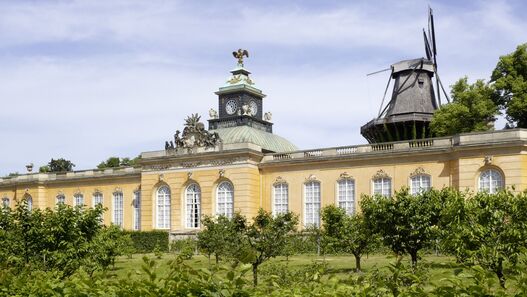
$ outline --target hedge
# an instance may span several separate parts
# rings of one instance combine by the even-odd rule
[[[129,234],[133,242],[136,253],[153,253],[157,245],[160,251],[165,252],[169,252],[169,235],[167,231],[153,230],[155,231],[126,231],[126,234]]]

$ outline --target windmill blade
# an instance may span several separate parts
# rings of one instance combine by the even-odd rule
[[[436,78],[439,83],[439,85],[440,85],[443,92],[446,98],[448,103],[450,103],[451,102],[449,97],[443,85],[437,72],[436,73]],[[439,93],[439,90],[438,91]]]
[[[387,86],[386,86],[382,101],[380,106],[379,111],[378,118],[380,118],[382,113],[382,109],[385,99],[389,86],[390,85],[393,73],[393,69],[392,67],[392,72],[389,77],[388,80]]]
[[[366,76],[370,76],[373,75],[387,71],[388,71],[392,68],[387,68],[385,69],[384,69],[377,71],[367,74],[366,75]]]
[[[429,43],[428,38],[424,29],[423,30],[423,34],[425,46],[425,50],[427,58],[427,59],[431,61],[432,59],[432,52],[430,48],[430,44]]]
[[[435,57],[436,54],[437,56],[437,50],[436,43],[435,32],[434,23],[433,12],[431,8],[429,8],[429,12],[431,28],[431,35],[432,49]]]

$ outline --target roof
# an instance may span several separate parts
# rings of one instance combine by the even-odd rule
[[[221,139],[224,144],[241,143],[252,143],[258,145],[264,150],[278,153],[283,152],[290,152],[299,150],[296,146],[284,138],[274,134],[264,131],[248,126],[240,126],[236,127],[222,128],[214,130],[210,130],[210,132],[217,132],[220,136]]]
[[[424,58],[420,58],[416,59],[404,60],[391,65],[394,77],[396,73],[409,70],[421,70],[430,72],[434,73],[434,67],[433,62]]]

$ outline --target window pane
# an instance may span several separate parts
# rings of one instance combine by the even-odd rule
[[[56,203],[57,205],[60,204],[64,204],[65,202],[65,196],[63,195],[57,195],[56,199]]]
[[[497,192],[504,187],[504,184],[503,177],[499,171],[493,169],[489,169],[489,170],[484,171],[480,174],[479,181],[479,190],[481,191],[485,191],[492,194]]]
[[[314,226],[318,227],[320,224],[320,199],[321,201],[320,192],[320,183],[316,182],[310,182],[305,184],[305,226]]]
[[[223,182],[218,186],[217,193],[217,215],[224,215],[230,218],[233,214],[233,208],[234,192],[232,184],[229,182]]]
[[[200,224],[200,208],[201,194],[200,187],[196,184],[192,184],[187,187],[186,192],[186,228],[199,228]]]
[[[83,206],[84,204],[84,198],[82,194],[77,194],[75,195],[74,196],[74,206]]]
[[[114,198],[114,202],[113,204],[114,208],[113,223],[118,226],[123,227],[123,212],[124,204],[123,193],[121,192],[117,192],[113,194]]]
[[[353,180],[349,179],[345,179],[338,182],[338,206],[345,210],[347,214],[352,215],[355,210],[355,184]]]
[[[275,214],[283,214],[288,212],[288,185],[284,183],[279,183],[281,184],[276,184],[274,187],[274,210]]]
[[[391,195],[391,179],[389,178],[378,178],[373,181],[374,189],[374,195],[382,195],[388,197],[392,196]]]
[[[412,177],[411,180],[411,194],[415,195],[430,190],[431,186],[430,177],[429,175],[423,175],[425,174],[421,175],[417,175]]]
[[[164,186],[159,188],[157,196],[157,207],[156,211],[157,219],[157,228],[164,229],[170,229],[170,203],[171,205],[170,196],[170,191],[168,187]]]

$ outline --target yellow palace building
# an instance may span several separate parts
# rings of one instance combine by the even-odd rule
[[[429,138],[428,122],[437,106],[432,85],[433,66],[428,59],[407,60],[392,65],[392,77],[395,82],[392,98],[384,112],[363,127],[361,131],[370,144],[300,150],[288,140],[273,134],[272,114],[263,112],[265,95],[254,83],[243,63],[244,51],[233,52],[238,62],[228,81],[215,93],[218,97],[218,109],[209,111],[208,130],[197,114],[189,117],[182,132],[177,131],[173,138],[165,143],[165,150],[142,152],[139,166],[57,173],[30,173],[10,178],[0,179],[0,198],[3,204],[13,207],[19,201],[26,198],[32,208],[52,208],[58,203],[92,206],[99,203],[108,209],[103,218],[106,224],[112,223],[131,230],[165,229],[174,234],[188,233],[199,229],[201,215],[230,215],[237,211],[249,217],[254,216],[259,208],[278,213],[290,211],[298,214],[303,225],[320,225],[320,209],[326,205],[335,204],[345,208],[350,214],[356,211],[361,195],[381,194],[389,196],[402,187],[409,187],[412,194],[432,188],[452,187],[462,190],[495,192],[499,188],[512,187],[519,192],[527,188],[527,130],[517,129],[455,135],[451,137]],[[403,87],[408,80],[412,83]]]

